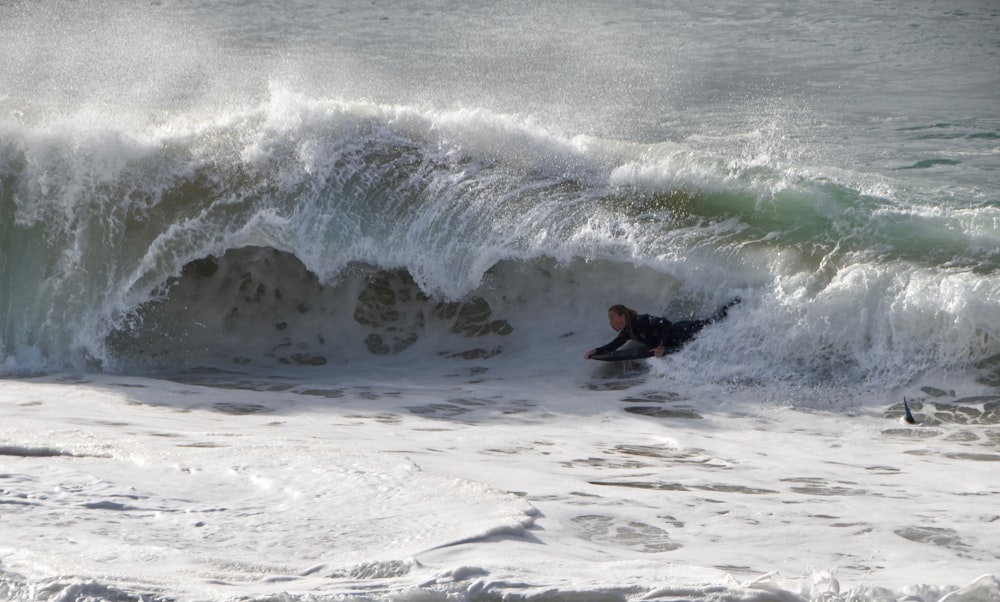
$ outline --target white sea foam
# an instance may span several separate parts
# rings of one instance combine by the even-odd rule
[[[344,594],[362,600],[451,594],[470,601],[509,595],[541,600],[554,596],[617,600],[625,597],[753,600],[792,599],[918,599],[933,601],[995,569],[996,530],[989,529],[996,396],[958,400],[941,397],[912,402],[922,426],[903,425],[898,404],[812,411],[763,405],[751,389],[716,397],[660,381],[653,372],[611,372],[582,360],[552,378],[541,368],[525,379],[516,365],[480,363],[481,372],[453,365],[450,376],[434,375],[416,364],[362,368],[334,381],[221,376],[193,377],[202,384],[128,378],[56,378],[0,382],[0,402],[5,419],[2,471],[3,590],[15,599],[110,599],[142,595],[149,599],[303,599]],[[980,580],[962,600],[987,599],[998,594],[996,581]]]

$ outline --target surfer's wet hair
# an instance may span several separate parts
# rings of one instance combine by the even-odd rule
[[[622,304],[617,304],[610,307],[608,311],[620,315],[630,317],[636,317],[638,314],[638,312]]]

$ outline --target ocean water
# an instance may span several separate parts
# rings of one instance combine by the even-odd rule
[[[972,602],[1000,600],[1000,477],[1000,8],[989,2],[605,2],[210,2],[161,0],[141,4],[66,1],[0,2],[0,596],[14,600],[906,600]],[[584,352],[611,339],[605,309],[618,302],[675,320],[706,316],[736,296],[743,301],[680,352],[661,360],[605,364],[584,360]],[[905,398],[917,424],[903,421]]]

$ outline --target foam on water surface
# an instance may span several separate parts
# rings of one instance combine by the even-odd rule
[[[173,599],[345,595],[404,599],[406,589],[459,593],[471,600],[508,595],[544,598],[551,591],[617,599],[639,595],[658,599],[679,588],[693,598],[767,599],[770,595],[904,597],[927,585],[921,599],[932,600],[991,571],[997,562],[992,477],[998,434],[991,413],[998,396],[911,402],[921,425],[905,425],[900,404],[843,411],[801,410],[761,405],[743,392],[731,398],[700,397],[695,391],[666,394],[649,390],[648,372],[628,375],[619,388],[593,388],[592,383],[607,380],[588,365],[563,378],[577,384],[574,395],[524,385],[499,374],[489,382],[458,375],[447,388],[400,370],[377,385],[362,377],[336,383],[206,377],[203,383],[100,377],[1,382],[5,429],[2,452],[5,560],[4,588],[55,592],[93,578],[100,587]]]

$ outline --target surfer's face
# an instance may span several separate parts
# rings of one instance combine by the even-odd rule
[[[612,328],[616,331],[621,331],[625,327],[626,323],[626,318],[624,314],[619,314],[613,311],[609,311],[608,316],[609,322]]]

